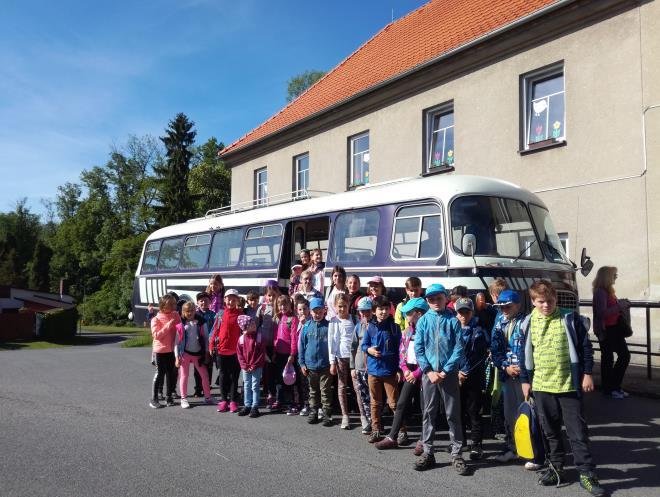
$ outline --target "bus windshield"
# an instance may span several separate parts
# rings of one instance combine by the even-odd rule
[[[538,233],[541,238],[541,244],[544,251],[550,260],[554,262],[558,262],[570,264],[571,263],[565,251],[558,234],[555,229],[549,213],[546,209],[530,203],[529,207]]]
[[[474,196],[460,197],[453,201],[451,208],[451,214],[452,246],[457,253],[462,254],[462,239],[465,234],[473,234],[476,239],[476,246],[475,255],[482,256],[516,258],[536,260],[543,260],[543,254],[535,234],[528,211],[524,203],[517,200],[487,196]]]

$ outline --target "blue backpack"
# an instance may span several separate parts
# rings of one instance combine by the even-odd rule
[[[538,464],[542,464],[545,459],[545,451],[543,434],[541,428],[538,418],[533,399],[530,399],[521,403],[518,410],[514,426],[514,437],[517,454],[522,458],[533,461]]]

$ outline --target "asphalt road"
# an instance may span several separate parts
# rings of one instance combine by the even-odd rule
[[[153,372],[148,349],[121,349],[116,342],[97,345],[30,351],[0,351],[0,496],[207,496],[363,496],[476,496],[564,496],[587,495],[575,482],[558,489],[538,487],[535,474],[517,465],[499,466],[487,459],[473,466],[473,476],[461,477],[454,473],[444,449],[437,452],[438,467],[422,474],[412,470],[412,447],[378,453],[356,429],[351,431],[308,425],[301,416],[265,415],[256,420],[218,413],[213,406],[199,406],[186,411],[177,406],[153,411],[147,406]],[[660,401],[635,397],[616,402],[593,393],[585,403],[600,480],[613,496],[660,497]],[[491,456],[499,449],[500,442],[488,439],[483,446]],[[575,480],[578,474],[570,470],[570,477]],[[440,433],[441,446],[446,434]]]

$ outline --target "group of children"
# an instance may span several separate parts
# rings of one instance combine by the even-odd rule
[[[422,410],[422,434],[414,449],[414,470],[422,471],[435,466],[433,441],[439,412],[444,412],[449,429],[451,464],[460,475],[471,474],[462,454],[466,448],[472,461],[483,457],[482,407],[489,366],[495,368],[501,386],[506,433],[506,449],[494,459],[502,463],[519,459],[512,434],[518,405],[533,396],[548,450],[547,461],[528,461],[526,469],[540,470],[539,485],[558,485],[565,480],[561,428],[564,423],[580,476],[580,485],[593,495],[606,494],[595,476],[581,400],[582,393],[594,390],[591,375],[593,356],[586,323],[577,313],[560,311],[556,305],[556,292],[549,281],[539,280],[528,290],[534,309],[526,317],[521,311],[521,297],[498,278],[489,288],[493,304],[486,304],[480,295],[476,305],[466,292],[451,296],[441,284],[431,284],[424,290],[418,277],[406,279],[406,297],[395,309],[387,296],[383,279],[378,276],[369,279],[366,296],[361,293],[359,276],[348,276],[342,267],[336,266],[324,301],[315,273],[320,257],[301,253],[304,268],[294,266],[289,295],[281,294],[277,281],[267,281],[262,297],[250,291],[244,308],[237,290],[224,289],[220,275],[213,276],[208,290],[197,295],[197,309],[191,301],[184,304],[179,319],[174,295],[166,295],[159,300],[159,312],[151,321],[156,366],[151,407],[162,407],[157,393],[165,379],[167,405],[173,405],[175,373],[178,367],[182,408],[191,406],[186,398],[189,366],[192,362],[199,376],[199,394],[206,403],[215,403],[210,394],[212,357],[218,369],[221,396],[216,410],[257,418],[263,386],[267,409],[307,417],[307,422],[332,426],[333,377],[337,376],[337,393],[342,429],[350,429],[348,391],[354,390],[363,432],[379,451],[410,443],[406,425],[416,398]],[[385,401],[394,414],[389,432],[385,431],[383,412]],[[243,378],[243,406],[238,405],[238,374]],[[470,426],[470,443],[466,442],[466,425]]]

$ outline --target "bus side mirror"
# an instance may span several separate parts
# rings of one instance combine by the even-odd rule
[[[592,269],[593,269],[594,265],[587,253],[586,247],[582,249],[581,257],[580,272],[584,277],[588,276]]]
[[[476,238],[474,234],[464,234],[462,238],[462,250],[463,254],[468,256],[473,257],[476,251]]]

